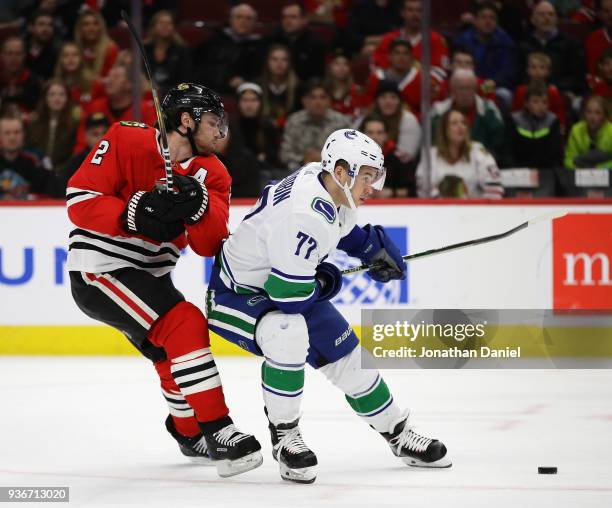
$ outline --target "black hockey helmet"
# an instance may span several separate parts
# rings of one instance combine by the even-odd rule
[[[204,86],[192,83],[181,83],[168,91],[163,100],[161,106],[168,129],[178,131],[182,112],[188,112],[196,123],[196,130],[199,125],[203,114],[206,113],[214,113],[219,119],[219,129],[221,137],[225,137],[227,133],[227,118],[225,112],[223,103],[219,95],[212,90]]]

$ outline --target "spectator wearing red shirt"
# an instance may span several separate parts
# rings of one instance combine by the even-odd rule
[[[25,45],[22,39],[16,36],[11,36],[4,41],[0,55],[1,64],[0,71],[0,99],[3,110],[16,108],[22,113],[27,115],[35,108],[40,95],[41,85],[39,79],[25,66],[26,56],[26,50]]]
[[[599,12],[599,17],[603,25],[601,29],[595,31],[585,40],[585,47],[588,73],[594,75],[597,70],[597,63],[602,54],[607,48],[612,47],[612,0],[601,0]]]
[[[453,49],[451,60],[450,77],[444,80],[439,86],[438,93],[434,95],[434,100],[444,100],[449,96],[450,80],[454,71],[458,69],[466,69],[475,73],[475,65],[473,53],[467,48],[458,46]],[[477,94],[485,99],[495,101],[495,82],[489,79],[477,77]]]
[[[367,103],[370,104],[373,100],[380,82],[384,80],[395,83],[398,88],[403,101],[407,104],[412,112],[419,118],[421,105],[421,73],[419,68],[415,64],[411,45],[408,40],[400,39],[396,39],[391,42],[389,49],[389,56],[390,66],[386,70],[380,69],[376,69],[369,77],[366,91]],[[436,80],[432,79],[432,84],[436,85]]]
[[[563,129],[567,126],[567,122],[566,107],[565,102],[558,88],[554,85],[548,83],[551,72],[551,59],[544,53],[530,53],[527,59],[527,83],[519,86],[515,91],[512,106],[512,111],[521,111],[525,106],[525,94],[529,85],[533,83],[540,83],[545,86],[548,92],[548,106],[551,112],[556,115]]]
[[[132,83],[130,78],[129,69],[122,65],[116,65],[111,70],[105,80],[105,88],[106,96],[91,102],[82,116],[77,135],[77,141],[73,151],[76,153],[83,149],[85,145],[85,118],[97,112],[103,113],[110,120],[111,124],[121,121],[130,121],[139,120],[148,125],[153,125],[156,121],[156,115],[154,107],[151,101],[147,100],[143,100],[140,105],[141,119],[135,118],[133,108]]]
[[[403,8],[401,13],[404,20],[404,25],[401,29],[392,31],[384,35],[380,44],[373,54],[373,62],[377,67],[385,69],[390,66],[389,55],[389,50],[392,41],[396,39],[404,39],[410,41],[414,58],[420,62],[422,58],[421,21],[422,4],[421,0],[405,0]],[[432,72],[439,81],[443,80],[446,76],[448,68],[448,48],[445,39],[438,32],[430,31],[431,51],[431,60]]]
[[[349,60],[346,54],[339,49],[332,56],[327,66],[325,80],[326,85],[331,94],[332,100],[331,105],[332,109],[352,118],[356,118],[359,115],[364,102],[363,97],[363,91],[362,87],[355,83],[353,77]]]
[[[108,37],[105,20],[99,12],[88,10],[84,10],[78,17],[75,27],[75,41],[81,47],[85,67],[93,79],[106,76],[110,71],[116,60],[119,49],[116,43]]]
[[[603,53],[598,62],[598,73],[595,75],[587,74],[587,81],[590,89],[593,95],[601,96],[609,100],[612,100],[612,48],[607,48]]]

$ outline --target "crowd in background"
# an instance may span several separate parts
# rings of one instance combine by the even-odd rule
[[[535,168],[541,171],[582,168],[612,168],[612,127],[609,108],[612,95],[612,0],[493,1],[481,0],[458,2],[465,8],[456,19],[436,27],[436,9],[444,9],[444,2],[433,1],[434,30],[430,31],[431,62],[429,76],[433,143],[429,155],[422,151],[422,5],[420,0],[334,0],[213,2],[227,18],[210,21],[204,8],[199,19],[185,19],[185,2],[143,0],[145,47],[160,94],[184,80],[204,84],[221,93],[230,115],[230,133],[219,145],[219,155],[233,176],[232,194],[236,197],[255,197],[268,180],[282,178],[305,163],[319,160],[322,143],[334,129],[358,128],[379,143],[385,155],[388,181],[381,197],[482,197],[494,199],[504,197],[501,172],[504,168]],[[154,126],[156,120],[150,87],[144,76],[133,80],[129,38],[118,13],[127,1],[23,0],[3,2],[0,10],[0,200],[64,196],[67,181],[113,122],[137,119]],[[140,104],[134,104],[135,87],[139,87]],[[424,170],[429,159],[432,172]]]

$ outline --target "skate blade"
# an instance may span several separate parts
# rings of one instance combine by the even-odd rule
[[[215,466],[215,461],[208,457],[196,457],[191,456],[187,457],[191,463],[203,466]]]
[[[239,459],[232,460],[226,459],[228,460],[213,461],[217,468],[217,472],[220,477],[229,477],[243,473],[261,466],[263,462],[263,457],[260,451],[256,451]]]
[[[308,467],[296,469],[292,469],[288,467],[284,464],[279,462],[279,466],[281,478],[286,481],[291,481],[296,483],[309,484],[313,483],[316,479],[316,467]]]
[[[445,456],[433,462],[425,462],[415,458],[411,457],[401,457],[401,460],[407,465],[412,467],[427,468],[433,468],[431,469],[440,468],[449,468],[452,466],[452,462]]]

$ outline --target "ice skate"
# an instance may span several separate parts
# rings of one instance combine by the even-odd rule
[[[407,415],[403,415],[400,420],[396,421],[391,427],[393,431],[388,433],[382,432],[381,434],[387,441],[393,453],[409,466],[428,468],[446,468],[451,467],[452,463],[447,457],[447,450],[444,444],[436,439],[424,437],[415,432],[409,424]]]
[[[219,476],[224,477],[234,476],[259,467],[263,461],[260,444],[254,436],[241,432],[232,424],[231,424],[210,435],[205,435],[204,439],[207,445],[208,453],[217,469]]]
[[[298,424],[299,419],[291,423],[275,425],[271,423],[269,425],[273,447],[273,458],[278,462],[281,476],[284,480],[307,484],[315,482],[316,476],[316,466],[318,463],[316,456],[308,447],[304,442]]]
[[[214,463],[208,452],[206,441],[201,433],[195,436],[191,437],[184,436],[177,431],[171,416],[169,415],[166,421],[166,428],[178,443],[181,453],[188,458],[191,462],[202,465],[213,466]]]

